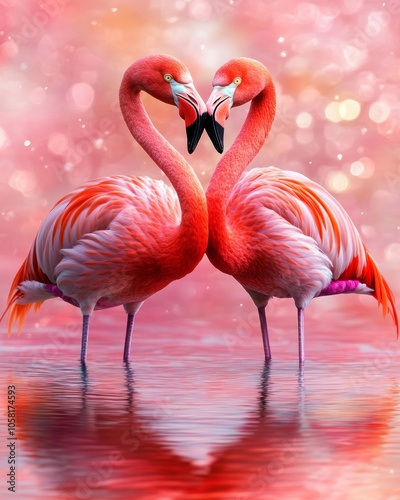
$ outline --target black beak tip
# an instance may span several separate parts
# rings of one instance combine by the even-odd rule
[[[213,117],[207,114],[207,120],[205,126],[207,133],[213,144],[216,150],[222,155],[224,148],[224,141],[223,143],[224,135],[224,128],[220,124],[215,121]]]
[[[187,144],[188,154],[192,154],[196,148],[199,141],[204,130],[206,122],[207,117],[207,113],[203,113],[193,124],[186,128],[187,138]]]
[[[194,152],[194,151],[196,147],[197,146],[193,145],[189,140],[187,145],[188,153],[191,154]]]

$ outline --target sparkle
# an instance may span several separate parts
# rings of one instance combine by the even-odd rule
[[[339,103],[335,101],[332,101],[326,106],[325,111],[325,117],[329,120],[336,123],[340,121],[341,121],[340,110],[340,103]]]
[[[31,141],[29,140],[25,140],[24,142],[24,146],[27,147],[29,147],[31,145]]]
[[[355,100],[351,99],[346,99],[340,103],[339,112],[340,117],[344,120],[349,121],[356,119],[359,116],[361,108],[359,102]]]
[[[296,119],[296,123],[299,128],[306,128],[310,127],[313,121],[313,119],[312,115],[307,112],[302,112],[297,115]]]
[[[327,177],[327,181],[326,182],[329,189],[335,192],[343,192],[348,190],[350,186],[350,182],[348,176],[343,172],[339,170],[335,170],[330,172]]]
[[[350,173],[355,176],[359,176],[365,171],[363,163],[359,161],[355,161],[357,162],[353,162],[350,167]]]
[[[382,123],[388,119],[391,111],[389,104],[384,101],[376,101],[371,104],[369,111],[369,117],[373,122],[378,123]]]
[[[375,163],[371,158],[367,157],[362,157],[350,164],[350,171],[351,175],[358,177],[367,178],[371,178],[375,171]]]
[[[359,116],[361,108],[359,102],[353,99],[346,99],[340,103],[336,100],[331,102],[326,106],[325,111],[325,115],[327,119],[336,123],[343,120],[348,121],[355,120]]]
[[[116,12],[119,10],[115,7],[114,6],[111,10],[111,12],[115,13]]]
[[[283,36],[280,36],[278,39],[278,43],[284,43],[285,39]]]

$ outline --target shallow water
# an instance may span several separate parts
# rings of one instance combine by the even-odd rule
[[[367,329],[353,329],[351,335],[343,336],[343,315],[324,328],[311,318],[306,340],[307,362],[301,373],[297,365],[294,323],[273,317],[270,324],[273,361],[264,366],[260,336],[250,312],[242,306],[251,333],[244,335],[244,327],[234,329],[231,322],[188,319],[182,320],[173,315],[160,320],[154,311],[138,315],[131,364],[122,364],[123,332],[111,342],[111,333],[123,326],[124,314],[116,309],[101,313],[94,321],[89,346],[88,364],[84,371],[79,364],[79,328],[73,308],[65,308],[65,316],[54,316],[55,327],[28,328],[21,337],[12,336],[2,343],[1,393],[5,402],[8,384],[16,386],[17,440],[17,492],[12,497],[5,487],[6,459],[2,460],[2,498],[35,499],[217,499],[242,500],[265,499],[399,499],[400,399],[398,373],[400,346],[389,327],[377,344],[373,324]],[[3,411],[1,427],[6,436],[7,427]],[[2,453],[7,449],[5,436],[2,440]],[[320,306],[328,305],[327,299],[321,299]]]

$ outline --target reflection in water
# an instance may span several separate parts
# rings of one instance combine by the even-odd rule
[[[295,363],[269,363],[260,368],[258,362],[244,361],[234,370],[228,360],[210,365],[200,359],[190,374],[187,365],[170,361],[158,369],[156,381],[153,368],[140,365],[135,366],[135,373],[130,365],[93,367],[49,365],[48,369],[31,377],[21,371],[16,382],[18,387],[19,498],[45,498],[208,499],[246,500],[276,498],[341,498],[345,490],[350,498],[396,498],[397,451],[400,443],[399,429],[394,426],[399,419],[399,396],[396,382],[379,381],[375,386],[358,392],[346,384],[352,369],[349,365],[338,365],[333,368],[317,364],[295,375]],[[32,483],[37,496],[32,495]]]
[[[88,368],[86,364],[81,364],[80,368],[81,370],[82,391],[82,408],[85,409],[86,405],[88,386]]]
[[[133,385],[134,381],[133,374],[133,369],[131,365],[131,362],[126,362],[128,363],[124,363],[125,375],[126,379],[127,395],[127,411],[128,413],[132,413],[133,400]]]

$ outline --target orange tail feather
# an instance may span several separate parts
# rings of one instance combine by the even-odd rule
[[[1,322],[8,311],[9,311],[9,316],[7,324],[8,330],[8,335],[10,335],[13,327],[15,323],[18,323],[18,335],[20,335],[27,315],[29,311],[33,305],[35,313],[39,309],[43,302],[39,302],[30,304],[17,304],[14,302],[10,302],[7,306],[5,310],[0,319]]]
[[[357,279],[361,282],[366,284],[369,288],[373,289],[372,296],[375,297],[378,302],[378,306],[382,307],[383,316],[386,316],[388,312],[392,317],[394,326],[396,327],[397,337],[399,339],[399,322],[395,304],[395,298],[393,293],[388,284],[382,275],[376,263],[365,247],[366,263],[360,273],[359,264],[359,258],[356,256],[348,267],[340,277],[340,279]]]
[[[18,288],[19,284],[26,280],[37,280],[43,282],[49,282],[47,277],[38,266],[35,251],[32,254],[30,253],[17,272],[11,285],[6,308],[0,319],[1,322],[8,311],[9,311],[8,325],[8,334],[9,336],[15,323],[18,323],[18,335],[20,334],[27,315],[33,305],[35,313],[43,303],[42,301],[34,303],[22,304],[16,303],[18,299],[23,298],[23,293]],[[31,260],[33,264],[33,268],[31,264]]]
[[[365,271],[365,278],[362,280],[375,291],[371,293],[377,300],[379,306],[382,306],[383,315],[386,316],[388,312],[392,316],[393,322],[396,328],[397,338],[399,337],[399,324],[398,317],[395,305],[395,297],[387,282],[380,272],[377,265],[370,255],[367,252],[367,265]]]

